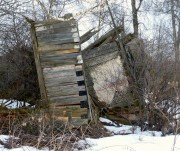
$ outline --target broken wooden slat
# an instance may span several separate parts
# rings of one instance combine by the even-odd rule
[[[81,44],[87,41],[93,36],[100,31],[98,30],[97,30],[93,31],[93,32],[91,31],[95,29],[94,28],[90,30],[80,37],[80,42]]]
[[[89,50],[87,49],[92,49],[101,45],[101,43],[103,43],[107,38],[116,34],[116,33],[115,29],[112,29],[112,30],[108,32],[104,35],[102,36],[93,43],[88,46],[88,47],[83,50],[84,51]],[[123,31],[123,27],[122,26],[118,26],[120,27],[117,27],[119,33]]]

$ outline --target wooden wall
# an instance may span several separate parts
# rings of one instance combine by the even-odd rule
[[[111,42],[113,43],[108,43],[97,47],[92,49],[87,49],[86,51],[82,51],[82,55],[84,62],[86,76],[87,82],[88,91],[94,102],[98,107],[102,108],[111,107],[116,91],[121,92],[123,95],[126,91],[128,86],[128,82],[124,72],[122,61],[120,57],[117,45],[115,42]]]
[[[38,75],[40,90],[42,99],[50,101],[51,106],[55,107],[54,110],[58,116],[69,116],[69,113],[72,114],[74,113],[74,109],[76,108],[78,113],[80,112],[80,114],[76,115],[72,115],[71,120],[73,116],[80,117],[82,110],[82,115],[87,114],[87,109],[82,109],[79,107],[87,103],[87,97],[83,73],[82,64],[77,64],[77,56],[80,55],[79,36],[77,24],[75,20],[71,19],[72,20],[66,20],[62,21],[56,20],[50,20],[42,22],[36,22],[31,25],[31,29],[34,51],[36,64]],[[68,109],[68,115],[65,113],[67,109]],[[61,111],[64,111],[62,115]],[[70,109],[73,108],[73,111]]]

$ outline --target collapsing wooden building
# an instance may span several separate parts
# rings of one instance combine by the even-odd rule
[[[56,117],[61,119],[66,118],[75,126],[79,126],[88,121],[88,114],[92,118],[95,112],[91,112],[92,106],[98,106],[98,108],[114,108],[118,107],[131,106],[137,98],[139,92],[135,92],[134,83],[134,76],[136,81],[142,78],[135,75],[141,65],[135,66],[137,58],[144,58],[144,53],[141,48],[141,42],[131,34],[127,35],[121,40],[125,51],[125,58],[123,58],[121,49],[117,43],[117,32],[119,33],[123,31],[123,27],[121,26],[111,30],[91,44],[81,52],[80,49],[80,45],[86,41],[99,31],[90,30],[80,38],[76,21],[72,17],[69,19],[65,18],[58,20],[49,20],[41,22],[35,22],[31,23],[31,29],[34,51],[40,89],[42,99],[49,102],[53,113]],[[134,115],[135,111],[131,110],[134,113],[129,113],[124,116],[118,110],[117,113],[120,114],[123,119],[135,119]],[[83,63],[78,61],[78,59],[82,52]],[[132,93],[132,96],[128,93]],[[137,85],[135,85],[136,89]]]
[[[87,122],[88,106],[87,100],[87,96],[84,79],[83,72],[83,68],[82,63],[79,63],[77,58],[80,54],[80,46],[79,41],[80,41],[77,24],[74,18],[69,19],[65,19],[61,18],[60,20],[50,20],[39,22],[35,22],[31,23],[31,30],[35,59],[37,70],[40,89],[42,99],[49,102],[54,115],[58,118],[62,119],[67,117],[70,122],[75,125],[81,124]]]

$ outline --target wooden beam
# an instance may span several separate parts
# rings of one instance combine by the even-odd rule
[[[102,36],[93,43],[88,46],[88,47],[83,50],[84,51],[89,50],[87,49],[92,49],[101,45],[105,40],[111,36],[115,35],[116,34],[116,30],[114,29],[111,30],[104,35]],[[123,27],[121,26],[120,25],[117,29],[119,33],[123,31]]]
[[[94,30],[94,28],[90,30],[80,37],[80,42],[81,44],[89,40],[90,38],[100,31],[100,29],[99,30]],[[94,31],[93,30],[94,30]]]
[[[38,77],[38,80],[40,89],[41,97],[42,100],[46,100],[47,102],[47,95],[45,85],[43,74],[42,67],[41,68],[40,57],[38,51],[38,47],[36,35],[34,24],[31,24],[31,33],[33,45],[34,53],[35,60]]]

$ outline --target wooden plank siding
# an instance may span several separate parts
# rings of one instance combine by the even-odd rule
[[[72,111],[72,119],[74,116],[74,112],[70,109],[76,107],[80,108],[81,101],[87,101],[86,86],[85,88],[82,64],[77,64],[77,59],[78,55],[81,55],[79,44],[80,40],[76,21],[73,19],[67,21],[50,20],[41,22],[37,22],[33,23],[32,27],[33,27],[32,33],[33,43],[35,53],[35,57],[39,80],[39,84],[41,92],[41,96],[46,100],[50,101],[50,106],[54,106],[54,111],[61,106],[72,106],[68,108],[68,112]],[[66,115],[58,114],[59,117]],[[80,115],[77,117],[80,118]],[[87,114],[87,108],[86,111]]]

